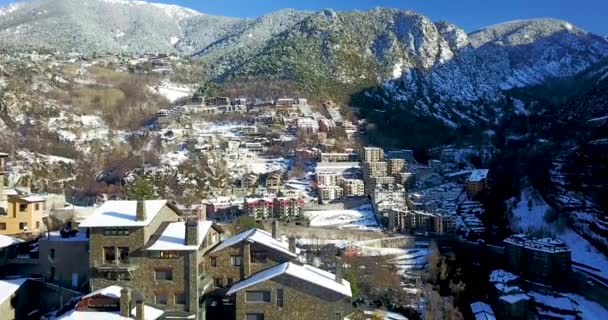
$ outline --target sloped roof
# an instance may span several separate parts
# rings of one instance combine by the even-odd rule
[[[147,226],[158,214],[164,206],[169,203],[165,200],[146,200],[144,203],[146,214],[146,220],[142,221],[137,221],[136,216],[137,201],[121,200],[116,200],[112,201],[108,201],[95,210],[95,212],[88,218],[83,221],[79,226],[88,228],[97,227],[140,227]]]
[[[20,279],[0,280],[0,304],[4,303],[9,298],[29,279],[26,278],[18,278]]]
[[[179,251],[196,250],[201,246],[205,237],[213,225],[213,221],[198,221],[198,227],[199,237],[197,246],[192,246],[186,245],[186,222],[175,222],[168,224],[160,236],[147,250],[175,250]]]
[[[270,249],[272,249],[293,257],[296,257],[297,255],[289,250],[289,246],[288,242],[283,241],[279,240],[273,238],[271,234],[263,230],[255,228],[243,232],[225,240],[211,252],[217,252],[237,244],[243,241],[248,241],[254,243],[258,243]]]
[[[343,279],[341,284],[335,281],[335,274],[314,267],[309,265],[299,265],[291,262],[287,262],[282,264],[266,269],[251,276],[250,277],[235,284],[230,288],[227,294],[230,295],[246,288],[282,275],[287,275],[319,286],[338,293],[348,297],[352,297],[352,293],[349,282]]]
[[[2,235],[0,235],[0,249],[1,249],[23,242],[23,240],[16,238],[8,236]]]
[[[92,292],[84,296],[83,297],[83,298],[87,298],[99,295],[105,296],[106,297],[119,299],[121,295],[121,293],[122,287],[114,285],[112,286],[106,287]]]

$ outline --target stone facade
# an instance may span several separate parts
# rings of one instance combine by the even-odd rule
[[[353,312],[353,308],[349,298],[347,298],[342,295],[302,280],[296,279],[287,275],[282,275],[277,277],[251,286],[235,293],[236,299],[236,319],[246,319],[247,314],[264,314],[264,320],[295,319],[342,319]],[[268,291],[270,294],[270,302],[246,302],[246,295],[248,291]],[[283,300],[282,307],[277,301],[277,289],[283,289]]]

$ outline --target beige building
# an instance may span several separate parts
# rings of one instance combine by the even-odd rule
[[[388,175],[392,175],[391,176],[399,174],[405,171],[406,169],[406,161],[403,159],[399,159],[395,158],[393,159],[389,159],[387,160],[388,166]]]
[[[384,160],[384,150],[380,148],[374,147],[364,147],[363,150],[362,162],[379,162]]]
[[[387,162],[381,161],[383,162],[366,162],[363,164],[364,176],[367,178],[383,176],[387,176],[388,172]]]
[[[343,188],[343,193],[344,197],[355,197],[364,196],[365,194],[364,181],[359,179],[344,179],[342,184]]]

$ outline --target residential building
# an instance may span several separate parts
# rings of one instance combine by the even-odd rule
[[[285,262],[252,275],[248,278],[233,285],[227,293],[230,296],[235,296],[236,306],[236,319],[262,319],[266,320],[283,319],[343,319],[354,311],[351,302],[352,293],[349,282],[343,279],[339,270],[335,274],[307,265],[302,265],[291,262]]]
[[[319,132],[319,126],[317,121],[313,119],[309,118],[298,118],[296,121],[296,125],[298,134],[315,134]]]
[[[0,273],[3,273],[3,266],[7,264],[8,260],[16,255],[16,246],[21,243],[23,243],[23,240],[16,238],[8,236],[0,235]]]
[[[364,196],[365,192],[364,181],[360,179],[344,179],[342,182],[343,189],[343,193],[344,197],[357,197]]]
[[[342,187],[338,186],[324,186],[318,188],[319,199],[321,203],[325,203],[340,199],[344,197],[344,191]]]
[[[363,163],[363,167],[364,177],[368,178],[375,177],[383,176],[387,176],[388,172],[387,162],[381,161],[383,162],[365,162]]]
[[[205,103],[209,106],[223,106],[230,105],[230,98],[226,97],[213,97],[209,98],[206,98]]]
[[[279,188],[282,184],[283,171],[276,171],[267,175],[266,180],[266,188],[275,190]]]
[[[204,202],[206,213],[208,217],[216,219],[221,219],[228,216],[234,216],[240,211],[243,206],[243,200],[226,197],[219,197],[217,198],[209,199]]]
[[[316,184],[318,188],[338,185],[338,174],[331,172],[317,172],[316,177]]]
[[[558,281],[566,274],[571,271],[571,250],[563,241],[549,238],[536,238],[528,235],[518,234],[510,237],[504,240],[505,250],[505,256],[510,269],[524,278],[549,284],[553,281]]]
[[[488,183],[487,178],[489,171],[488,169],[478,169],[473,171],[467,181],[466,185],[469,196],[473,197],[480,193],[488,187]]]
[[[297,258],[295,242],[289,242],[276,239],[276,235],[260,229],[250,229],[224,240],[209,253],[205,267],[207,273],[212,280],[210,295],[210,300],[219,305],[224,304],[227,290],[235,283],[247,278],[253,274],[275,265],[293,260]],[[224,307],[234,306],[234,301],[228,301]],[[208,318],[215,319],[212,313],[210,309]]]
[[[362,160],[364,162],[379,162],[384,161],[384,150],[380,148],[374,147],[364,147],[363,150],[362,155],[363,153]]]
[[[256,189],[258,186],[258,179],[259,179],[258,175],[253,173],[249,173],[244,176],[241,181],[241,187],[245,189]]]
[[[386,160],[388,164],[387,167],[388,175],[394,176],[399,174],[405,171],[406,169],[406,161],[403,159],[394,158]]]
[[[290,107],[294,105],[295,103],[295,102],[293,98],[280,98],[275,101],[275,106],[282,107]]]
[[[336,127],[336,125],[334,121],[327,119],[323,118],[318,120],[319,132],[331,133],[335,131]]]
[[[273,217],[276,219],[291,219],[301,217],[303,213],[304,200],[300,198],[281,197],[273,199]]]
[[[443,215],[420,211],[413,211],[403,208],[396,208],[388,210],[389,220],[389,229],[399,231],[404,233],[423,232],[430,232],[439,234],[450,233],[454,232],[456,227],[455,216]]]
[[[257,220],[263,220],[268,219],[272,216],[273,210],[273,199],[269,198],[246,198],[244,204],[244,210],[247,215]]]
[[[89,228],[89,245],[90,287],[92,291],[122,283],[141,294],[142,302],[164,311],[166,316],[204,318],[206,293],[212,281],[205,273],[205,254],[219,242],[221,229],[206,219],[202,210],[197,217],[190,217],[183,221],[183,215],[175,206],[165,200],[138,201],[108,201],[98,208],[93,215],[81,223],[80,227]]]
[[[394,175],[395,179],[395,183],[402,185],[407,189],[414,185],[415,181],[415,174],[408,172],[404,172]]]
[[[321,162],[355,162],[359,160],[359,156],[358,154],[353,152],[349,153],[344,152],[346,153],[321,153],[321,159],[320,157]]]

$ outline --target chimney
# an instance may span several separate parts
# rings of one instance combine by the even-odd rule
[[[247,278],[249,277],[251,272],[250,268],[251,262],[251,244],[249,241],[245,241],[244,245],[243,246],[242,256],[243,264],[242,262],[243,270],[243,278]]]
[[[122,317],[129,318],[130,316],[130,294],[128,289],[123,287],[120,292],[120,306],[119,304],[120,311],[120,316]]]
[[[5,167],[5,160],[8,156],[6,154],[0,153],[0,208],[2,208],[8,212],[8,208],[3,207],[7,205],[4,202],[4,177],[5,171],[4,173]]]
[[[206,221],[207,219],[206,208],[206,204],[204,204],[200,206],[198,212],[198,219],[201,221]]]
[[[292,236],[288,238],[289,244],[289,251],[295,254],[296,252],[296,238]]]
[[[144,303],[143,298],[139,297],[138,298],[135,303],[136,303],[135,318],[137,320],[143,320],[145,319],[144,308]]]
[[[139,199],[137,200],[136,211],[136,220],[139,221],[145,221],[147,218],[146,214],[145,203],[143,199]]]
[[[199,233],[198,220],[194,218],[186,218],[185,227],[186,225],[186,233],[185,237],[186,245],[191,246],[198,246],[199,242]]]
[[[342,271],[343,265],[342,258],[339,254],[337,255],[336,256],[336,262],[335,279],[337,283],[342,284],[343,284]]]
[[[273,220],[272,223],[272,236],[274,239],[278,239],[278,222],[277,220]]]

